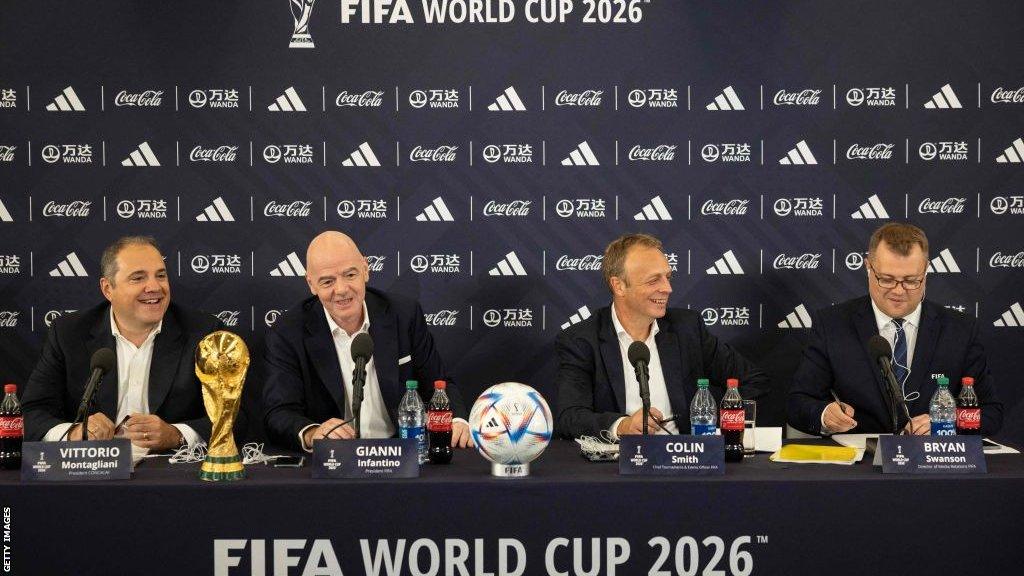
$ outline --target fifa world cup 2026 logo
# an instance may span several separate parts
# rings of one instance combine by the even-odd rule
[[[313,8],[316,0],[289,0],[290,4],[290,8],[294,22],[294,29],[289,46],[289,48],[314,48],[314,43],[309,31],[309,23]]]
[[[220,330],[205,336],[198,344],[195,356],[195,372],[202,385],[202,392],[205,409],[212,423],[212,429],[208,445],[208,453],[201,467],[200,479],[213,481],[234,480],[244,478],[244,469],[233,434],[233,425],[239,408],[242,389],[250,361],[250,354],[244,340],[231,332]]]

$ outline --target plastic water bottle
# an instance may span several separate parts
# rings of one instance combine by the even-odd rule
[[[717,415],[717,407],[714,399],[708,390],[709,384],[709,379],[699,379],[697,383],[698,388],[690,406],[691,435],[715,435],[716,431]]]
[[[399,436],[404,439],[409,438],[416,439],[417,443],[418,460],[420,464],[426,463],[428,458],[428,449],[425,428],[425,413],[424,404],[417,391],[418,383],[414,380],[408,380],[406,384],[407,392],[403,397],[398,408]]]
[[[937,380],[938,388],[931,399],[929,410],[932,435],[956,435],[956,402],[948,388],[949,384],[948,378],[940,376]]]

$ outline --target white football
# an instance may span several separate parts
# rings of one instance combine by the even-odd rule
[[[536,390],[527,385],[514,382],[505,382],[490,387],[482,393],[473,405],[469,418],[469,426],[477,451],[485,458],[496,464],[508,465],[527,464],[539,456],[551,441],[553,420],[548,404]]]

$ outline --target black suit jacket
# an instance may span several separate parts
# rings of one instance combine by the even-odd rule
[[[105,302],[97,306],[59,318],[51,326],[39,360],[26,385],[23,400],[26,440],[40,441],[53,426],[74,420],[88,379],[92,354],[103,346],[117,351],[110,323],[110,304]],[[222,328],[217,317],[171,303],[164,317],[161,332],[155,337],[148,389],[149,411],[170,424],[186,424],[207,440],[212,426],[203,406],[201,384],[194,374],[194,355],[198,342],[209,333]],[[103,379],[94,398],[94,406],[113,422],[117,415],[118,370],[116,365]]]
[[[802,431],[817,435],[821,433],[821,415],[827,404],[833,401],[829,389],[834,388],[841,400],[854,408],[857,425],[850,433],[889,433],[892,426],[880,370],[870,356],[867,341],[879,332],[869,296],[864,296],[819,311],[814,316],[811,340],[804,350],[802,360],[794,376],[787,400],[787,417],[789,424]],[[937,387],[932,375],[942,374],[948,377],[953,395],[959,395],[961,378],[967,376],[975,377],[975,388],[982,410],[982,434],[991,435],[998,431],[1002,422],[1002,406],[996,396],[994,379],[989,369],[975,319],[925,300],[922,304],[922,312],[906,392],[919,391],[921,396],[907,405],[911,416],[928,413],[931,398]],[[906,418],[900,414],[900,427],[906,424]]]
[[[265,413],[264,424],[269,439],[279,445],[301,450],[298,433],[308,425],[321,423],[331,418],[343,418],[346,401],[340,364],[322,304],[312,296],[280,317],[266,335],[264,402]],[[365,300],[370,318],[369,333],[374,342],[374,363],[382,396],[392,422],[397,429],[397,407],[406,390],[405,382],[413,378],[419,382],[419,394],[426,404],[432,395],[434,380],[445,380],[454,415],[465,419],[466,412],[461,396],[438,353],[424,319],[421,307],[413,300],[367,288]],[[408,356],[410,360],[399,366],[399,360]]]
[[[557,405],[556,428],[566,438],[597,434],[611,427],[618,418],[626,415],[626,393],[622,359],[609,305],[596,311],[590,318],[564,330],[557,338],[556,347],[560,363],[556,381],[558,400]],[[740,378],[742,397],[752,399],[767,393],[769,384],[767,376],[728,345],[709,333],[699,315],[687,309],[669,308],[665,316],[658,320],[659,332],[655,337],[669,398],[677,426],[682,433],[689,433],[689,405],[697,389],[697,378],[709,378],[713,395],[718,402],[724,394],[726,378]]]

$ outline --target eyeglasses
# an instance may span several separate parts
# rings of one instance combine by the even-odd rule
[[[872,274],[875,278],[878,286],[884,289],[893,289],[901,285],[906,291],[913,291],[921,288],[925,281],[924,277],[920,278],[911,278],[899,280],[889,277],[882,277],[876,274],[873,268],[869,265],[868,267]]]

